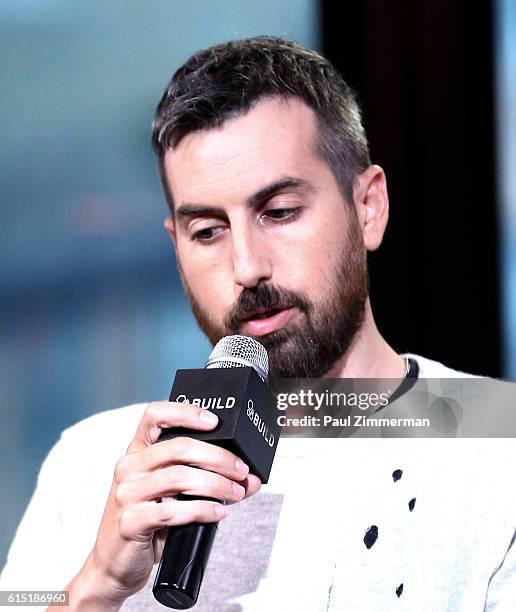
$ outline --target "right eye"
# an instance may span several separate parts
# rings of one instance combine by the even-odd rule
[[[221,232],[224,228],[217,226],[213,226],[200,229],[192,233],[190,239],[195,242],[205,243],[209,243],[213,241]]]

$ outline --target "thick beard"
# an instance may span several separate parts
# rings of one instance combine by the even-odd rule
[[[253,337],[267,349],[269,358],[269,381],[273,384],[281,378],[312,378],[321,377],[329,372],[341,357],[346,354],[363,323],[366,303],[369,291],[369,282],[365,250],[356,214],[352,214],[342,259],[331,273],[327,294],[320,305],[315,305],[305,293],[287,290],[270,284],[261,284],[251,289],[243,289],[236,302],[227,314],[222,325],[213,321],[206,310],[198,303],[185,279],[178,259],[179,273],[197,323],[213,345],[225,336],[238,333],[246,314],[260,308],[273,308],[279,306],[295,306],[304,314],[304,322],[295,326],[287,324],[284,328],[265,336]]]

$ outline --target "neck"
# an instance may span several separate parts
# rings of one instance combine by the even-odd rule
[[[349,349],[326,375],[327,378],[403,378],[405,374],[405,363],[404,358],[397,354],[381,335],[376,326],[368,297],[366,304],[364,320],[361,328],[357,333]]]

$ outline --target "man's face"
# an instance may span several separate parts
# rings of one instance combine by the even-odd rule
[[[270,377],[315,377],[324,375],[348,349],[363,320],[368,287],[365,249],[355,207],[345,202],[330,168],[315,152],[317,132],[314,112],[298,99],[265,98],[244,115],[226,122],[221,127],[190,134],[165,155],[165,176],[174,199],[175,226],[167,224],[175,243],[181,277],[198,323],[213,344],[226,335],[237,333],[255,337],[269,350]]]

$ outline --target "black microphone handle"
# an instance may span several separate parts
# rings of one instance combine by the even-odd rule
[[[203,408],[216,410],[219,416],[219,424],[212,431],[202,431],[179,427],[163,429],[157,443],[179,436],[187,436],[222,447],[240,457],[263,482],[267,482],[281,429],[274,418],[275,414],[268,406],[268,388],[252,366],[193,370],[177,370],[169,401],[191,401]],[[170,527],[153,587],[154,598],[162,604],[173,609],[189,609],[196,604],[216,532],[218,523],[196,523]],[[209,497],[180,494],[177,499],[201,499],[222,502]]]
[[[170,527],[166,539],[161,560],[157,571],[153,589],[154,596],[160,603],[170,608],[179,609],[188,609],[194,606],[197,600],[205,570],[218,526],[218,522],[210,523],[194,523]],[[177,499],[195,499],[185,495],[179,495]]]

